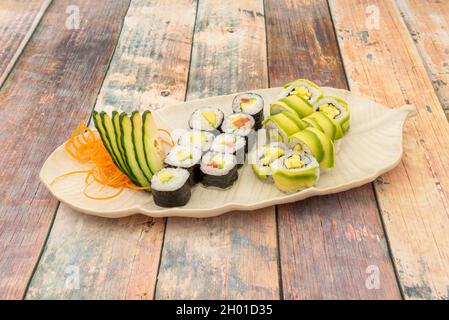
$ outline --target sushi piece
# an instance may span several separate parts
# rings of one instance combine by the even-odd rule
[[[317,161],[311,153],[305,151],[299,152],[295,152],[293,151],[274,161],[270,166],[273,180],[277,188],[283,192],[289,193],[299,191],[314,186],[319,179],[320,171],[319,165]]]
[[[189,120],[189,125],[191,129],[201,130],[214,133],[218,133],[223,120],[224,116],[223,112],[218,108],[204,107],[206,108],[201,108],[194,111],[191,116]]]
[[[225,189],[231,187],[238,178],[237,164],[237,160],[235,156],[231,154],[220,153],[216,152],[209,152],[204,155],[202,159],[200,168],[203,175],[202,182],[203,185],[212,187],[216,187],[221,189]]]
[[[200,164],[202,154],[201,150],[197,148],[190,145],[188,146],[182,146],[178,145],[173,147],[167,155],[164,161],[168,166],[176,168],[183,168],[189,171],[189,181],[190,185],[193,185],[200,181],[201,177]]]
[[[195,130],[191,130],[180,135],[178,141],[178,145],[187,146],[192,146],[200,149],[204,153],[210,150],[215,137],[215,135],[210,132]]]
[[[262,180],[266,180],[270,177],[272,172],[270,166],[271,163],[283,156],[289,151],[288,147],[282,143],[274,142],[260,148],[257,153],[256,163],[253,163],[252,166],[254,172],[258,178]]]
[[[277,114],[273,115],[266,118],[263,123],[267,131],[271,142],[282,142],[287,143],[289,136],[304,129],[308,127],[308,125],[293,113],[285,111],[283,111]]]
[[[255,122],[255,130],[261,129],[264,116],[263,112],[264,106],[264,101],[261,95],[250,93],[243,93],[235,96],[232,103],[232,108],[234,113],[244,113],[250,115],[254,118]]]
[[[303,119],[308,125],[317,129],[324,133],[330,139],[333,141],[342,137],[342,131],[340,126],[324,112],[315,112],[308,116]]]
[[[224,133],[217,136],[212,144],[211,151],[221,153],[231,154],[237,156],[237,162],[239,166],[243,165],[245,158],[245,149],[246,143],[245,138],[231,133]]]
[[[244,113],[235,113],[225,117],[225,118],[221,127],[222,131],[226,133],[234,134],[245,138],[246,144],[246,151],[248,151],[255,141],[254,130],[255,121],[252,116]]]
[[[292,95],[285,98],[279,100],[275,102],[270,105],[270,114],[272,115],[280,113],[282,111],[288,111],[293,113],[297,115],[301,119],[313,113],[314,111],[313,106],[306,100],[301,97],[294,95]]]
[[[163,168],[151,177],[151,186],[153,197],[155,204],[161,207],[171,207],[184,206],[190,200],[191,192],[189,181],[189,173],[187,170],[179,168]]]
[[[330,168],[334,167],[335,163],[335,153],[334,146],[332,140],[327,137],[324,133],[317,129],[312,127],[308,127],[308,128],[289,137],[289,146],[295,151],[300,152],[304,151],[312,154],[319,163],[321,168]]]
[[[304,79],[298,79],[284,85],[284,89],[281,92],[278,97],[280,99],[291,96],[297,96],[302,98],[308,102],[313,105],[323,94],[322,90],[319,86],[312,82],[308,80]]]
[[[337,136],[342,136],[349,130],[350,124],[350,113],[348,105],[344,100],[334,97],[330,96],[326,96],[319,99],[315,102],[314,107],[314,111],[319,111],[324,113],[337,124]]]

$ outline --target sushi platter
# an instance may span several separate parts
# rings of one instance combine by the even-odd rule
[[[92,129],[86,127],[72,136],[70,140],[52,153],[40,171],[40,179],[57,199],[75,209],[88,214],[114,218],[140,213],[156,217],[168,216],[209,217],[235,210],[253,210],[273,205],[298,201],[311,197],[345,191],[370,182],[399,163],[402,156],[402,129],[407,118],[414,115],[416,109],[410,105],[392,109],[346,90],[318,86],[306,79],[297,79],[279,88],[264,89],[196,100],[152,111],[137,110],[131,114],[112,112],[94,113]],[[104,183],[104,172],[92,166],[98,163],[86,158],[84,151],[89,143],[83,144],[83,139],[90,143],[97,143],[97,150],[104,150],[110,167],[115,170],[111,181],[120,180],[125,187],[119,188],[112,183]],[[85,196],[87,186],[98,193],[98,197]],[[87,131],[92,136],[85,138]]]

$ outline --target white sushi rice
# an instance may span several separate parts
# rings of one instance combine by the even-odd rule
[[[189,177],[189,173],[186,169],[178,168],[163,168],[152,176],[151,183],[151,188],[157,191],[174,191],[180,189],[187,181]],[[159,172],[169,172],[174,176],[167,182],[161,182],[158,176]]]
[[[211,107],[204,107],[206,108],[201,108],[196,110],[192,113],[191,117],[189,120],[189,124],[190,128],[198,130],[211,131],[215,130],[221,126],[224,116],[223,112],[220,109]],[[202,114],[204,112],[214,112],[216,115],[217,120],[216,123],[216,127],[212,126]]]
[[[233,133],[240,136],[248,136],[254,128],[255,122],[254,118],[250,115],[243,113],[235,113],[226,117],[223,121],[222,127],[221,127],[223,132],[228,133]],[[233,123],[234,120],[240,118],[238,117],[243,117],[249,120],[243,125],[245,126],[240,127],[236,127]]]
[[[264,101],[262,97],[258,94],[250,93],[243,93],[235,96],[232,103],[232,107],[234,112],[239,113],[241,112],[246,114],[253,115],[257,114],[259,112],[263,109],[264,105]],[[241,107],[241,100],[244,99],[256,99],[255,103],[245,105],[245,109]]]
[[[228,133],[224,133],[217,136],[214,141],[211,148],[211,151],[223,153],[233,154],[245,147],[246,142],[244,138],[240,136],[233,134]]]
[[[348,112],[346,108],[339,102],[332,97],[324,97],[320,99],[313,105],[314,111],[319,111],[318,108],[324,104],[331,104],[337,108],[340,112],[340,113],[333,119],[338,120],[346,116]]]
[[[173,147],[167,155],[164,161],[167,165],[184,168],[189,168],[196,164],[200,162],[202,154],[201,150],[191,145],[183,146],[178,145]],[[190,155],[187,159],[181,160],[179,159],[178,154],[181,152]]]
[[[210,175],[223,176],[229,173],[237,164],[237,160],[235,156],[231,154],[227,154],[216,152],[208,152],[202,157],[200,168],[203,173]],[[215,168],[209,164],[213,162],[223,162],[224,165],[222,169],[218,168]]]
[[[201,149],[203,153],[209,151],[215,138],[215,135],[209,132],[197,130],[190,130],[179,136],[178,143],[179,145],[188,146],[192,146]],[[193,138],[197,135],[201,135],[204,136],[204,141],[200,140],[196,140]]]
[[[270,169],[271,167],[272,171],[286,169],[290,171],[300,171],[305,170],[311,167],[316,167],[318,171],[317,174],[319,177],[319,165],[317,161],[313,156],[311,153],[305,152],[298,152],[292,151],[290,152],[289,152],[285,155],[274,161],[270,164]],[[287,169],[284,162],[287,158],[288,158],[295,154],[299,154],[301,161],[305,162],[304,163],[304,167],[298,168]]]
[[[315,103],[322,93],[320,89],[315,87],[309,83],[305,81],[299,80],[300,81],[295,81],[286,88],[284,88],[281,92],[278,97],[280,99],[287,97],[295,88],[299,86],[303,86],[307,88],[311,94],[309,101],[312,105]]]

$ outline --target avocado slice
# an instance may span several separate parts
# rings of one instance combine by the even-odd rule
[[[147,163],[153,174],[163,168],[163,153],[162,146],[159,139],[159,135],[154,120],[150,111],[145,111],[142,116],[143,124],[143,144]]]
[[[104,127],[109,144],[118,162],[119,168],[122,172],[128,175],[127,169],[117,144],[114,128],[111,117],[105,112],[101,112],[100,115],[102,122],[103,127]]]
[[[310,102],[298,96],[293,95],[282,99],[280,101],[286,103],[290,108],[294,109],[300,118],[303,118],[313,113],[314,112],[313,107],[310,103]]]
[[[131,116],[132,128],[132,135],[133,143],[137,161],[144,174],[148,181],[151,181],[152,173],[150,167],[148,166],[145,154],[143,142],[143,125],[141,113],[137,111],[134,111]]]
[[[150,182],[146,177],[144,173],[139,165],[136,155],[135,147],[133,141],[133,127],[131,119],[125,112],[120,115],[121,141],[124,153],[125,158],[133,175],[136,179],[137,184],[142,187],[150,185]]]
[[[304,130],[293,135],[289,137],[289,143],[290,147],[294,148],[296,144],[301,143],[306,145],[310,150],[310,151],[320,164],[324,157],[324,150],[321,142],[314,132],[309,129],[313,128],[308,128]]]
[[[273,171],[273,179],[275,184],[278,189],[284,192],[292,192],[297,191],[314,186],[318,179],[318,168],[314,167],[309,168],[304,170],[297,171],[281,169]]]
[[[283,111],[290,112],[294,114],[297,114],[296,110],[295,110],[285,103],[286,102],[281,101],[277,101],[271,104],[270,105],[270,115],[274,115],[278,114]]]
[[[310,120],[311,119],[315,120],[318,127],[312,125],[327,135],[332,141],[335,140],[337,133],[337,126],[336,122],[331,120],[325,113],[321,112],[315,112],[304,119],[304,121]]]
[[[207,121],[210,125],[211,127],[215,128],[217,125],[217,116],[215,112],[211,111],[205,111],[201,113],[202,115]]]
[[[319,161],[320,165],[320,167],[325,168],[330,168],[334,167],[335,163],[335,153],[334,146],[332,140],[327,137],[324,133],[319,130],[315,128],[309,128],[306,130],[308,130],[315,134],[321,143],[324,153],[324,155],[321,161]]]
[[[292,113],[284,111],[280,113],[285,115],[284,116],[288,118],[293,122],[294,122],[299,129],[299,130],[303,130],[307,128],[308,127],[307,123],[306,123],[302,120],[296,115]]]
[[[290,114],[289,112],[283,111],[281,113],[267,117],[262,123],[268,129],[277,129],[281,135],[283,142],[287,142],[289,136],[301,130],[297,123],[289,118],[286,114]]]

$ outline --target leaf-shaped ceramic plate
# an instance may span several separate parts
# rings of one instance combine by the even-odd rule
[[[399,163],[402,155],[402,128],[405,120],[415,112],[414,107],[409,105],[396,109],[391,109],[348,91],[329,88],[324,88],[325,94],[341,97],[348,102],[351,110],[351,129],[345,137],[337,142],[336,168],[323,172],[316,186],[293,194],[283,194],[271,184],[260,182],[253,173],[250,165],[245,164],[239,172],[239,178],[233,187],[225,191],[205,188],[199,184],[192,189],[192,198],[186,206],[168,209],[156,206],[150,193],[142,191],[125,190],[116,198],[100,201],[87,198],[83,195],[84,177],[80,175],[71,175],[50,185],[54,178],[70,171],[90,168],[70,157],[62,146],[53,152],[45,163],[40,173],[40,178],[55,197],[78,211],[95,215],[115,218],[140,213],[156,217],[166,216],[211,217],[233,210],[252,210],[278,204],[298,201],[313,196],[335,193],[357,187],[370,182]],[[220,108],[226,113],[231,113],[231,102],[234,95],[227,95],[188,102],[154,111],[154,115],[157,126],[169,129],[187,128],[187,121],[191,113],[200,106],[215,106]],[[269,104],[276,100],[280,87],[253,91],[262,95],[265,101],[265,111],[267,114]],[[105,189],[105,193],[115,191]]]

